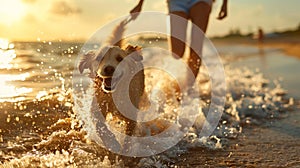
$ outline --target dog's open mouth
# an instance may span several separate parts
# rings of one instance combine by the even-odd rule
[[[102,78],[103,82],[102,83],[102,89],[107,92],[112,92],[116,89],[116,85],[117,85],[122,75],[121,75],[117,77],[112,78],[114,77],[108,77]]]
[[[112,82],[112,78],[104,78],[103,81],[102,85],[103,89],[104,90],[108,92],[110,92],[114,90],[115,88],[115,84],[116,86],[115,81],[113,86]]]

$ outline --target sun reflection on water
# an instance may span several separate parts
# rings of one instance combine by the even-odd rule
[[[31,75],[28,73],[23,73],[25,74],[13,75],[0,75],[0,87],[1,85],[0,94],[0,102],[12,100],[14,100],[11,98],[18,97],[18,100],[22,99],[26,99],[19,96],[32,92],[32,88],[30,88],[22,87],[18,88],[12,85],[8,84],[9,82],[14,81],[23,81],[28,77]]]
[[[24,100],[26,94],[32,92],[32,88],[22,87],[17,87],[12,84],[13,81],[25,81],[30,75],[29,73],[15,74],[10,74],[6,73],[4,74],[0,74],[0,102],[9,101],[17,101]],[[0,39],[0,70],[5,70],[2,73],[13,68],[13,60],[17,57],[16,53],[14,49],[14,44],[10,43],[9,42],[8,40],[4,39]]]
[[[16,58],[15,50],[8,50],[6,51],[0,50],[0,69],[10,69],[12,68],[12,64],[11,63],[14,58]]]
[[[10,43],[9,42],[8,40],[4,39],[0,39],[0,69],[10,69],[12,68],[12,64],[11,63],[14,58],[16,58],[16,54],[14,49],[12,48],[14,48],[14,44]]]

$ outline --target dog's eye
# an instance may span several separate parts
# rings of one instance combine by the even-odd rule
[[[117,55],[116,59],[119,63],[120,62],[123,60],[123,57],[120,55]]]

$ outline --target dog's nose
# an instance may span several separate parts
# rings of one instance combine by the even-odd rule
[[[113,74],[115,70],[116,69],[112,66],[106,66],[104,69],[105,74],[108,75],[113,75]]]

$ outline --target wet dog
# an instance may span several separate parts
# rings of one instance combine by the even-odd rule
[[[144,93],[144,82],[145,78],[144,73],[142,66],[142,57],[140,54],[140,48],[129,45],[124,50],[118,46],[106,46],[101,49],[98,53],[91,51],[85,54],[79,65],[79,69],[81,73],[86,69],[90,69],[90,75],[94,80],[95,94],[101,112],[106,119],[107,114],[110,113],[114,116],[116,116],[120,119],[126,122],[126,127],[125,131],[127,135],[133,135],[136,125],[135,117],[137,112],[131,112],[131,118],[124,116],[120,111],[119,107],[117,107],[113,94],[118,91],[124,87],[128,87],[125,83],[129,84],[128,94],[123,92],[116,94],[118,100],[122,100],[123,96],[125,98],[127,97],[123,95],[129,94],[130,101],[126,100],[127,102],[131,102],[133,106],[137,109],[139,109],[141,99]],[[133,75],[131,79],[128,78],[128,74],[135,70],[132,69],[138,67],[141,69]],[[131,56],[128,58],[126,57]]]

